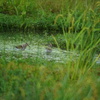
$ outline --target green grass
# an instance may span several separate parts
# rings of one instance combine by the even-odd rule
[[[94,55],[96,54],[96,51],[98,43],[100,43],[100,39],[99,38],[95,38],[94,35],[85,37],[86,35],[84,36],[85,33],[82,31],[76,35],[70,33],[69,36],[67,32],[62,35],[50,36],[45,36],[42,38],[46,40],[41,41],[44,43],[52,41],[56,45],[60,46],[59,38],[61,38],[65,39],[66,47],[67,50],[74,50],[78,52],[79,54],[79,58],[74,61],[67,61],[63,64],[59,63],[60,62],[56,63],[53,61],[49,61],[39,58],[37,58],[18,59],[16,60],[12,59],[8,61],[6,59],[6,55],[3,54],[3,58],[1,59],[0,60],[0,99],[3,100],[31,100],[35,99],[36,100],[64,100],[80,100],[84,99],[89,100],[93,99],[94,100],[99,100],[100,96],[99,97],[100,89],[100,85],[99,87],[100,81],[99,75],[100,73],[100,68],[98,64],[96,64],[97,59],[100,57],[98,54],[98,58],[94,59]],[[15,37],[16,41],[20,41],[21,39],[21,33],[18,38],[18,34],[12,36],[10,33],[7,37],[6,33],[4,37],[4,34],[1,39],[2,39],[6,42],[5,40],[11,35],[10,37]],[[31,35],[28,34],[26,39],[32,41],[31,38],[33,39]],[[77,43],[75,42],[78,41],[79,45],[77,44],[75,48],[73,48],[73,44]],[[38,39],[37,40],[43,37],[36,35],[38,36],[34,39]],[[69,57],[73,59],[73,54]],[[84,44],[84,41],[88,42]],[[19,58],[22,56],[20,55],[19,54]],[[10,56],[11,57],[14,55]]]
[[[22,55],[14,55],[18,58],[17,60],[13,59],[13,53],[9,54],[0,51],[0,100],[99,100],[100,98],[100,69],[100,64],[95,63],[100,57],[100,18],[100,12],[99,14],[100,6],[100,0],[74,0],[76,1],[68,0],[30,0],[31,1],[24,0],[10,1],[4,0],[0,0],[0,31],[2,31],[0,35],[0,41],[3,41],[5,47],[5,43],[21,43],[27,41],[31,44],[35,42],[40,46],[48,43],[52,43],[55,48],[63,49],[69,51],[76,51],[79,55],[77,59],[73,60],[75,56],[71,55],[70,56],[71,61],[67,61],[63,64],[58,62],[50,61],[40,58],[32,58],[28,57],[27,59],[20,59]],[[5,59],[8,55],[11,59],[9,60]],[[38,30],[40,34],[38,36],[36,30]],[[93,57],[97,54],[97,58]],[[7,35],[5,32],[3,31],[7,31]],[[20,31],[23,31],[21,35]]]
[[[100,16],[99,14],[100,4],[99,0],[92,1],[90,0],[83,0],[85,1],[79,0],[74,1],[64,0],[55,0],[55,2],[52,0],[37,0],[31,1],[33,0],[28,1],[24,0],[12,1],[1,0],[0,3],[0,13],[1,11],[0,18],[0,27],[2,31],[5,31],[5,29],[10,31],[13,30],[14,32],[15,28],[17,30],[29,31],[34,29],[35,30],[40,30],[45,31],[43,30],[52,31],[50,30],[62,31],[62,26],[63,26],[65,31],[67,32],[71,32],[76,33],[80,31],[85,27],[87,28],[87,32],[88,30],[91,34],[92,29],[91,31],[92,26],[94,28],[95,26],[95,30],[98,34],[98,31],[100,31],[99,27],[100,25],[99,20]],[[46,6],[47,5],[49,6]]]
[[[53,66],[50,62],[49,64],[44,66],[45,65],[32,65],[22,62],[24,63],[20,62],[20,63],[12,61],[12,62],[7,63],[6,65],[4,64],[0,64],[0,87],[0,94],[1,100],[19,100],[17,99],[24,100],[28,100],[26,99],[34,100],[32,99],[39,100],[44,100],[48,99],[52,100],[57,99],[55,100],[64,99],[64,100],[68,99],[72,100],[77,99],[75,100],[82,99],[88,99],[99,100],[100,96],[99,95],[100,91],[100,87],[99,85],[100,81],[99,81],[100,79],[98,75],[99,72],[96,71],[98,70],[96,67],[96,70],[92,68],[91,70],[87,70],[89,69],[87,68],[84,69],[83,63],[81,67],[74,62],[71,62],[65,65],[53,64]]]

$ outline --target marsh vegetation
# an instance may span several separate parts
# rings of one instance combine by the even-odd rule
[[[99,100],[100,98],[100,56],[100,1],[98,0],[39,0],[0,0],[0,100]],[[19,47],[23,47],[26,46],[26,48],[19,49]],[[48,46],[48,44],[52,44],[52,47]]]

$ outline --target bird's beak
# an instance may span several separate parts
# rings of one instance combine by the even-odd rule
[[[30,47],[29,43],[28,46]]]
[[[27,42],[27,46],[29,46],[30,48],[30,46]]]

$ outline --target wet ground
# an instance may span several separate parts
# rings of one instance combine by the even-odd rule
[[[27,48],[25,50],[17,49],[15,47],[16,44],[9,44],[9,45],[5,43],[5,45],[1,44],[0,47],[1,57],[3,57],[2,53],[3,54],[7,55],[6,56],[6,59],[11,59],[11,57],[14,59],[20,59],[33,58],[37,58],[37,57],[41,59],[47,60],[51,61],[50,60],[57,62],[61,62],[63,63],[70,60],[74,60],[77,59],[77,58],[79,54],[78,54],[74,51],[69,51],[63,50],[56,48],[53,47],[51,52],[47,54],[46,46],[44,45],[45,46],[30,45],[30,47],[27,46]],[[73,59],[70,57],[74,57]]]
[[[47,52],[45,44],[43,44],[43,39],[42,37],[38,39],[34,37],[33,39],[32,36],[30,36],[27,38],[24,39],[24,41],[22,36],[19,37],[19,40],[14,37],[10,37],[10,36],[5,38],[1,37],[0,38],[1,38],[0,41],[0,58],[4,57],[8,60],[15,59],[15,60],[20,59],[35,58],[40,58],[41,60],[45,60],[58,62],[65,63],[69,61],[73,61],[77,59],[79,57],[79,53],[75,51],[70,51],[62,50],[58,48],[54,47],[52,47],[52,50],[48,55]],[[24,50],[16,49],[15,46],[21,45],[26,43],[26,42],[30,45]],[[100,64],[100,58],[95,62],[98,64]],[[95,56],[95,57],[96,58],[98,55]]]

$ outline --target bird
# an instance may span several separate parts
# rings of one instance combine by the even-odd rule
[[[49,55],[52,51],[52,44],[51,43],[47,45],[46,46],[46,54]]]
[[[30,46],[28,45],[30,44],[26,43],[22,45],[15,46],[15,48],[21,50],[25,50],[27,46]]]

